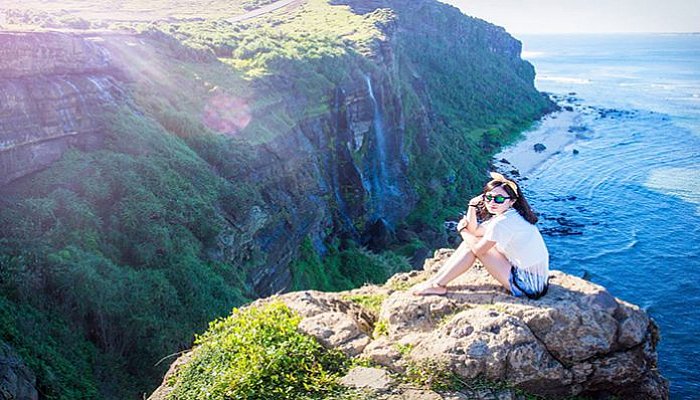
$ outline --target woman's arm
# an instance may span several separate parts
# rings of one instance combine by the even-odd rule
[[[476,236],[483,236],[485,229],[478,223],[476,210],[478,205],[482,200],[481,194],[471,199],[468,206],[467,213],[458,225],[458,229],[460,233],[465,230]]]
[[[468,244],[471,251],[477,258],[487,253],[492,247],[496,245],[496,241],[489,240],[483,237],[480,238],[464,229],[460,234],[464,241]]]

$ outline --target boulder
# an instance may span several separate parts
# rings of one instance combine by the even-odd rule
[[[638,307],[615,297],[601,286],[558,271],[552,271],[548,295],[538,300],[514,298],[478,264],[449,285],[451,291],[445,296],[415,296],[405,289],[425,279],[440,268],[453,251],[442,249],[426,261],[422,272],[415,271],[396,275],[384,286],[367,286],[360,290],[365,295],[386,296],[378,313],[374,314],[347,300],[359,290],[343,293],[299,292],[277,297],[304,316],[300,329],[316,337],[324,345],[340,349],[353,357],[361,355],[392,371],[404,371],[407,364],[434,361],[440,362],[466,382],[481,379],[503,382],[531,393],[548,397],[561,397],[607,393],[640,399],[668,398],[668,384],[658,372],[656,346],[659,339],[658,328],[652,319]],[[385,326],[384,333],[373,338],[371,332],[378,323]]]
[[[359,367],[355,367],[348,372],[348,374],[341,379],[341,384],[348,387],[355,388],[366,388],[379,391],[387,391],[394,383],[394,379],[390,376],[386,370],[377,368]]]
[[[414,296],[408,289],[438,271],[454,250],[441,249],[425,262],[423,270],[397,274],[382,286],[368,286],[341,293],[327,293],[316,291],[293,292],[256,301],[253,306],[279,299],[303,318],[298,329],[315,337],[324,347],[339,349],[350,357],[369,360],[376,368],[354,369],[341,381],[358,392],[358,398],[387,399],[526,399],[529,393],[548,398],[564,398],[574,396],[614,396],[638,399],[669,399],[669,384],[658,372],[656,347],[659,340],[658,328],[652,319],[640,308],[610,294],[604,287],[558,271],[552,271],[548,293],[540,299],[515,298],[478,264],[450,284],[446,296]],[[462,388],[438,393],[400,380],[392,380],[388,374],[408,375],[420,365],[425,374],[446,372],[465,384]],[[360,299],[381,299],[380,309],[362,307]]]

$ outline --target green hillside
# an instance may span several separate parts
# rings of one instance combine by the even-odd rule
[[[76,18],[84,18],[88,28],[128,30],[127,38],[106,36],[105,43],[119,69],[125,71],[124,86],[128,99],[98,117],[105,128],[99,149],[72,149],[49,168],[0,187],[0,339],[12,345],[35,374],[42,399],[136,399],[158,385],[170,359],[155,365],[163,357],[190,347],[195,333],[203,332],[209,322],[258,296],[253,275],[275,266],[289,275],[289,289],[340,290],[386,279],[394,272],[410,268],[406,256],[440,238],[443,219],[463,207],[465,196],[479,187],[493,152],[552,106],[534,87],[532,66],[488,47],[493,36],[504,40],[505,34],[484,22],[464,17],[454,8],[425,0],[410,6],[398,1],[368,12],[321,0],[307,0],[251,20],[227,21],[266,1],[205,1],[195,7],[190,2],[162,1],[141,13],[135,2],[123,2],[110,14],[109,2],[61,1],[61,11],[31,0],[8,15],[9,25],[23,29],[76,28]],[[340,86],[360,94],[368,75],[381,78],[382,107],[389,121],[401,121],[407,180],[416,197],[416,205],[398,225],[410,237],[393,241],[383,254],[370,252],[335,221],[308,228],[300,224],[319,209],[311,201],[325,202],[332,217],[340,215],[338,203],[328,193],[309,200],[307,194],[317,176],[310,172],[323,155],[289,160],[271,158],[269,146],[295,145],[313,141],[294,131],[332,133],[334,92]],[[367,158],[367,142],[351,155],[355,161]],[[351,222],[359,231],[366,221],[358,213]],[[236,107],[220,109],[212,98]]]

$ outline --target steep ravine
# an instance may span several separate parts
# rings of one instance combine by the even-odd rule
[[[415,243],[431,246],[445,241],[440,218],[478,183],[492,151],[553,105],[534,89],[532,66],[520,59],[520,43],[498,27],[465,16],[454,8],[428,0],[409,5],[392,1],[349,3],[350,11],[377,29],[361,47],[347,38],[333,43],[339,55],[330,58],[274,59],[267,74],[252,78],[235,63],[268,54],[251,50],[236,60],[235,42],[219,43],[177,27],[126,32],[0,32],[0,221],[8,227],[0,235],[3,273],[0,277],[2,337],[22,355],[34,372],[41,392],[60,397],[69,391],[97,399],[142,392],[162,371],[151,367],[163,355],[189,346],[192,333],[245,300],[289,290],[305,276],[296,261],[326,257],[354,261],[345,251],[361,260],[378,260],[357,247],[364,245],[379,251],[389,244],[410,244],[407,256],[417,255]],[[292,18],[245,25],[248,30],[294,23],[311,11],[299,6]],[[46,345],[57,354],[46,362],[36,342],[43,334],[61,338]],[[362,275],[367,264],[342,265],[338,279]],[[226,33],[241,29],[227,23],[203,21]],[[313,1],[314,6],[345,10],[345,6]],[[61,345],[72,336],[78,349]],[[104,373],[118,364],[119,373]]]

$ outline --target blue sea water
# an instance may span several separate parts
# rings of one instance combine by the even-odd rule
[[[571,104],[582,112],[581,131],[575,142],[532,172],[526,184],[534,208],[543,214],[541,227],[556,232],[567,228],[572,235],[551,234],[545,237],[550,251],[552,268],[583,277],[606,287],[616,297],[640,306],[650,314],[661,328],[661,341],[658,347],[660,372],[670,380],[672,399],[700,399],[700,211],[700,35],[682,34],[627,34],[623,35],[522,35],[523,57],[534,65],[537,73],[536,85],[539,90],[560,95],[571,94]]]

